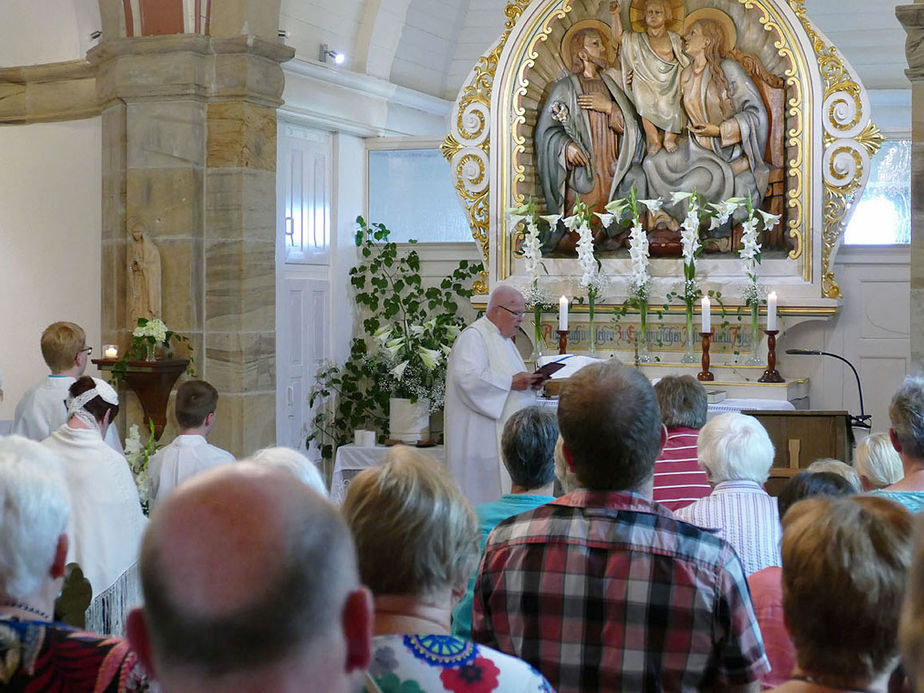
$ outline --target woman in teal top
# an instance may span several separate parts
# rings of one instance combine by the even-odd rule
[[[880,490],[871,492],[901,504],[913,513],[924,511],[924,376],[908,376],[891,401],[889,411],[892,426],[889,431],[889,436],[894,447],[900,456],[904,475],[902,479]]]

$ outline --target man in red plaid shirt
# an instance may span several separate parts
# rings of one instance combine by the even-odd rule
[[[619,364],[601,363],[585,367],[574,376],[561,394],[558,413],[565,458],[584,487],[548,504],[502,522],[489,537],[475,587],[473,639],[523,659],[537,668],[561,693],[600,691],[759,691],[759,679],[769,668],[741,563],[731,546],[715,535],[675,519],[669,510],[651,501],[654,462],[666,438],[653,388],[639,371]]]

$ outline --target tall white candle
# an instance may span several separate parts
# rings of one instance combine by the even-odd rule
[[[766,330],[771,331],[777,329],[777,303],[778,299],[775,291],[769,293],[767,307],[767,325]]]
[[[559,330],[564,331],[568,330],[568,300],[563,294],[559,301]]]
[[[701,301],[701,332],[706,333],[711,333],[711,303],[709,297],[703,297]]]

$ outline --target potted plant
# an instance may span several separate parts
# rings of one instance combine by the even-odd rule
[[[350,280],[356,303],[360,310],[360,332],[352,340],[349,358],[341,365],[329,364],[318,372],[308,402],[314,413],[306,443],[319,445],[322,457],[331,458],[335,447],[347,443],[356,429],[374,429],[382,439],[394,436],[389,418],[391,399],[403,399],[428,414],[442,409],[445,388],[446,362],[452,343],[465,323],[459,312],[460,300],[472,296],[471,280],[482,271],[481,264],[464,261],[436,286],[425,286],[420,273],[420,258],[411,241],[411,249],[404,250],[389,239],[389,231],[383,224],[369,224],[358,216],[355,242],[359,250],[360,262],[350,270]]]

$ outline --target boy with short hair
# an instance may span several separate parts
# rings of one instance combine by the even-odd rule
[[[160,500],[166,497],[174,488],[187,479],[210,468],[236,460],[231,453],[208,443],[206,438],[213,427],[219,392],[210,384],[200,380],[192,380],[182,384],[177,391],[175,406],[175,416],[181,430],[179,435],[169,444],[153,455],[149,461],[148,478],[152,507]]]
[[[16,407],[11,432],[41,442],[64,424],[68,418],[65,404],[70,386],[84,373],[89,362],[92,347],[86,347],[86,333],[78,324],[62,321],[53,323],[43,331],[40,343],[42,355],[51,373],[23,395]],[[123,450],[116,428],[112,425],[107,430],[105,440],[108,445],[121,454]]]

